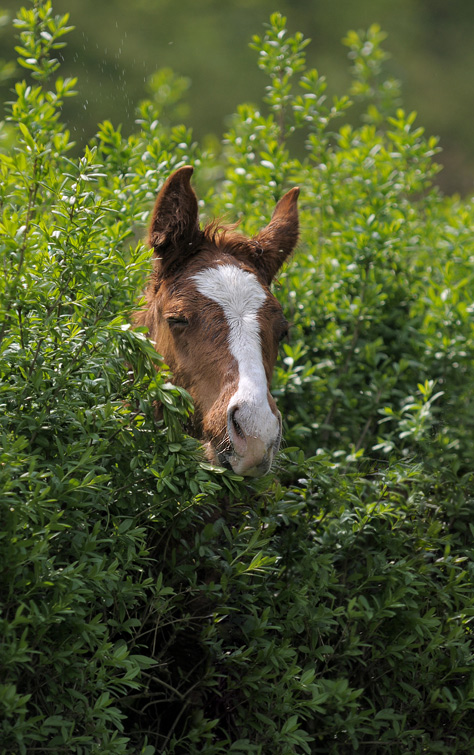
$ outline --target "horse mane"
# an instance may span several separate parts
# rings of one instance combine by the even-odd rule
[[[240,221],[229,224],[224,223],[221,218],[216,218],[209,222],[205,227],[203,231],[203,238],[206,243],[214,246],[230,255],[240,259],[248,259],[254,255],[260,255],[263,251],[262,247],[255,239],[247,237],[235,230],[240,225]]]

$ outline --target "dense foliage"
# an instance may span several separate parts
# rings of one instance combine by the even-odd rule
[[[327,102],[324,79],[306,67],[303,36],[290,37],[279,14],[253,43],[269,82],[262,110],[243,104],[216,154],[205,153],[183,126],[171,124],[183,82],[166,72],[157,76],[158,95],[140,106],[135,135],[125,139],[109,121],[101,124],[96,138],[79,160],[71,158],[71,139],[60,118],[64,99],[74,94],[75,81],[58,77],[56,56],[69,20],[54,15],[49,0],[37,0],[16,19],[19,61],[30,78],[17,85],[4,128],[14,144],[0,154],[1,251],[0,306],[0,699],[1,753],[215,754],[467,753],[473,750],[474,675],[472,621],[474,605],[472,462],[474,413],[472,240],[473,204],[441,198],[432,188],[436,144],[396,105],[398,87],[384,79],[380,29],[346,37],[353,62],[353,84],[347,96]],[[128,326],[149,266],[149,252],[141,241],[155,191],[173,168],[193,162],[205,214],[240,218],[242,230],[253,234],[267,219],[276,199],[295,183],[301,185],[302,229],[300,248],[275,287],[293,326],[276,371],[274,390],[285,418],[287,444],[272,475],[251,485],[204,462],[198,444],[183,431],[191,406],[143,335]],[[352,100],[358,100],[364,116],[358,128],[343,124]],[[303,161],[291,152],[294,131],[303,133],[307,150]],[[155,401],[163,405],[163,421],[155,419]]]

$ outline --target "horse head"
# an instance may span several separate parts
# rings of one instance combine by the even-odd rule
[[[193,167],[183,166],[169,177],[158,194],[150,223],[149,242],[154,251],[154,268],[146,292],[146,307],[137,317],[138,323],[146,326],[157,350],[172,370],[175,382],[191,394],[195,407],[195,433],[203,440],[209,460],[246,476],[259,476],[267,472],[279,447],[281,436],[281,417],[269,388],[280,340],[287,334],[288,326],[280,305],[269,289],[272,280],[295,246],[298,237],[297,188],[293,188],[279,200],[268,225],[251,239],[215,223],[200,229],[197,197],[190,183]]]

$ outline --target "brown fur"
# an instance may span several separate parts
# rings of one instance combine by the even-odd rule
[[[278,202],[270,222],[255,238],[250,239],[230,228],[211,223],[202,231],[199,225],[197,198],[190,184],[193,167],[186,166],[179,169],[168,178],[157,197],[150,224],[149,241],[154,250],[154,268],[146,292],[146,306],[136,317],[137,324],[146,326],[156,348],[173,372],[175,382],[187,390],[194,399],[197,420],[196,432],[208,445],[208,457],[218,462],[220,450],[227,442],[227,406],[238,382],[237,366],[228,346],[228,326],[221,307],[198,292],[191,276],[204,269],[222,264],[231,264],[256,275],[268,296],[259,313],[263,362],[269,387],[278,349],[278,342],[288,329],[280,305],[268,289],[271,281],[296,244],[298,234],[297,197],[300,190],[293,188]],[[273,412],[279,416],[275,403],[268,392],[269,403]],[[186,318],[186,324],[179,322],[179,318]]]

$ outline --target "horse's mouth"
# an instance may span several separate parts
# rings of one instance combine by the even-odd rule
[[[274,460],[280,446],[281,434],[281,430],[276,439],[267,446],[259,440],[260,446],[254,454],[239,454],[229,439],[215,438],[209,439],[204,445],[206,455],[209,461],[214,464],[222,467],[236,474],[246,477],[255,478],[265,476],[270,470]]]
[[[273,446],[271,446],[260,461],[252,466],[248,467],[245,466],[245,458],[237,455],[232,449],[224,452],[216,453],[217,463],[230,471],[245,477],[257,478],[263,476],[269,472],[271,468],[275,454],[277,449]]]

